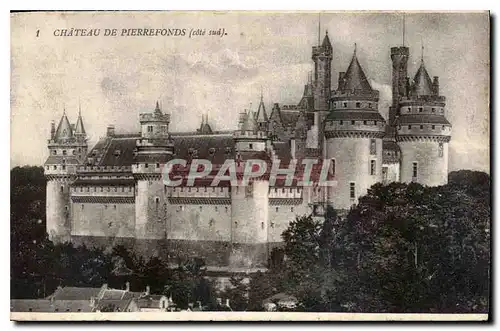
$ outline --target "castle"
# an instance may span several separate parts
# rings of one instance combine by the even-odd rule
[[[326,203],[338,210],[348,210],[376,182],[415,182],[432,186],[446,184],[448,171],[448,146],[451,136],[451,125],[445,117],[445,97],[440,95],[438,76],[431,79],[422,61],[412,81],[408,76],[409,47],[401,46],[391,48],[392,72],[392,103],[387,121],[378,112],[379,92],[372,88],[357,58],[355,50],[347,70],[338,74],[338,88],[332,89],[331,69],[333,48],[327,31],[323,41],[311,49],[315,75],[310,74],[301,99],[295,106],[285,106],[275,103],[270,112],[266,109],[262,97],[256,113],[251,110],[241,112],[238,129],[231,131],[212,131],[208,117],[203,116],[200,128],[195,132],[169,132],[171,117],[156,104],[155,110],[139,115],[141,131],[134,134],[118,134],[113,126],[109,126],[106,134],[89,152],[83,119],[80,111],[76,124],[71,124],[65,112],[56,128],[53,121],[48,146],[50,155],[45,163],[45,173],[47,180],[47,232],[52,240],[98,245],[126,244],[150,254],[164,254],[202,257],[209,266],[265,267],[273,248],[282,244],[281,234],[298,214],[321,217]],[[241,160],[249,159],[278,160],[285,165],[294,160],[311,158],[330,160],[330,175],[336,179],[336,185],[303,187],[281,181],[272,184],[266,179],[254,180],[245,188],[228,185],[210,186],[203,181],[196,182],[194,186],[168,187],[162,179],[162,167],[173,158],[186,160],[207,159],[218,168],[228,159]]]

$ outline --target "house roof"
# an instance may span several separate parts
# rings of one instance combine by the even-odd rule
[[[47,299],[11,299],[11,311],[16,312],[91,312],[92,310],[89,300],[56,300],[52,301]]]
[[[56,130],[54,139],[56,140],[63,139],[67,139],[71,138],[73,134],[73,130],[71,125],[66,115],[66,114],[65,110],[60,121]]]
[[[47,299],[53,298],[55,300],[90,300],[91,297],[97,297],[101,290],[101,288],[81,287],[58,287],[53,294],[47,297]]]
[[[235,146],[232,134],[218,134],[214,135],[202,135],[180,136],[173,136],[172,138],[174,142],[174,158],[187,159],[185,160],[192,158],[191,151],[196,150],[196,158],[210,160],[214,163],[219,164],[223,164],[226,159],[234,158],[235,154]]]
[[[132,300],[132,298],[127,298],[129,299],[107,299],[99,300],[94,310],[98,310],[100,311],[106,307],[108,306],[112,306],[113,307],[115,312],[125,312],[129,306]]]

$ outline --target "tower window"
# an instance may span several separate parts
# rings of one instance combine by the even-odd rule
[[[370,175],[372,175],[372,176],[376,174],[376,162],[375,160],[371,160],[370,163]]]
[[[53,155],[57,155],[57,150],[53,150]]]
[[[249,143],[249,149],[253,149],[253,144],[251,143]]]
[[[264,222],[261,222],[261,229],[264,229]]]
[[[291,207],[291,212],[294,212],[294,207]]]
[[[156,168],[160,168],[160,163],[156,163]]]
[[[443,124],[442,129],[443,130],[445,130],[445,126]]]
[[[435,125],[432,125],[432,130],[436,129],[435,128]]]
[[[148,126],[147,128],[147,132],[153,132],[153,126]]]
[[[341,119],[340,124],[341,125],[343,125],[343,121]]]
[[[115,205],[113,205],[113,209],[116,210],[117,208],[117,206]]]
[[[367,121],[363,121],[363,124],[366,125],[367,125]]]
[[[417,162],[413,162],[412,167],[412,174],[413,180],[416,180],[418,176],[418,166]]]
[[[63,150],[63,155],[67,155],[67,151],[65,150]]]
[[[432,108],[432,112],[435,113],[435,108]]]
[[[64,165],[62,165],[62,170],[66,170],[66,166]]]
[[[420,125],[420,129],[422,130],[423,129],[423,125]]]
[[[355,121],[354,120],[350,122],[352,123],[350,124],[355,125]]]
[[[444,152],[443,143],[441,142],[440,141],[438,149],[438,153],[439,157],[443,157]]]
[[[344,102],[343,105],[344,108],[347,108],[347,102]]]
[[[352,182],[350,184],[350,197],[351,199],[355,199],[355,184],[356,183]]]
[[[333,159],[331,161],[331,175],[334,176],[335,176],[336,170],[336,161],[337,160]]]
[[[423,108],[421,107],[419,107],[419,112],[422,112],[423,110]]]
[[[370,155],[376,155],[376,140],[374,139],[370,139]]]
[[[60,192],[63,193],[64,191],[64,186],[61,186],[60,188]]]
[[[148,163],[145,163],[145,168],[148,168]]]
[[[413,127],[410,125],[408,125],[408,129],[411,129]]]
[[[360,102],[356,102],[356,108],[360,108],[361,106]]]
[[[84,204],[82,204],[81,207],[82,210],[84,210]]]
[[[72,154],[75,155],[76,155],[76,150],[72,150]]]
[[[279,210],[279,207],[276,207],[276,212],[280,211]]]
[[[372,103],[368,103],[369,108],[372,108]]]

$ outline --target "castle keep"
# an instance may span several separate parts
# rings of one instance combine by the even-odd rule
[[[261,98],[257,111],[247,110],[241,113],[237,129],[233,131],[213,131],[208,117],[203,116],[200,128],[194,132],[170,132],[171,115],[157,105],[151,112],[139,114],[140,132],[129,134],[118,133],[113,126],[109,126],[105,137],[89,150],[83,119],[80,112],[76,124],[71,124],[64,111],[57,127],[52,123],[48,146],[50,155],[45,163],[47,182],[47,232],[53,241],[70,241],[80,244],[106,246],[121,243],[150,254],[164,254],[204,258],[208,265],[219,266],[253,267],[266,266],[272,249],[282,243],[281,234],[296,216],[310,215],[321,218],[326,203],[339,210],[348,210],[376,182],[416,182],[426,185],[441,185],[446,183],[448,170],[448,145],[451,135],[451,125],[445,117],[445,97],[440,95],[438,77],[430,78],[422,57],[420,66],[413,79],[408,76],[407,65],[410,54],[407,46],[391,48],[393,98],[388,118],[384,119],[379,112],[379,92],[373,89],[363,70],[355,49],[346,71],[339,72],[337,87],[332,89],[332,61],[334,49],[327,33],[322,42],[311,49],[315,72],[309,75],[302,97],[296,105],[281,105],[275,102],[269,112]],[[244,187],[224,184],[210,186],[210,181],[198,180],[192,185],[166,186],[163,179],[164,165],[173,158],[186,160],[207,159],[217,171],[229,158],[238,162],[255,159],[271,162],[279,160],[283,169],[293,161],[310,158],[330,161],[329,178],[335,178],[336,186],[304,186],[279,180],[274,183],[265,177],[254,180]]]

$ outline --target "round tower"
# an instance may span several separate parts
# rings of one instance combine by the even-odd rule
[[[136,161],[132,166],[132,170],[136,183],[136,195],[135,199],[136,205],[135,209],[136,213],[136,239],[165,239],[167,235],[166,230],[167,197],[165,193],[166,189],[163,180],[163,166],[171,159],[173,152],[173,143],[170,138],[168,128],[170,121],[170,115],[162,113],[157,101],[156,107],[153,113],[140,113],[141,136],[136,143]]]
[[[370,186],[382,180],[382,140],[385,129],[385,121],[378,111],[379,92],[372,89],[358,61],[355,50],[350,64],[346,72],[339,72],[338,88],[332,95],[332,108],[325,122],[326,149],[324,154],[326,158],[330,159],[331,171],[339,184],[335,187],[329,188],[327,200],[336,209],[349,209],[352,205],[357,203],[359,197],[365,194]]]
[[[397,126],[396,139],[401,151],[401,182],[417,182],[423,185],[434,186],[446,184],[448,177],[448,147],[451,136],[451,125],[445,117],[445,97],[439,95],[439,86],[438,77],[434,77],[434,81],[432,81],[426,69],[422,58],[420,66],[415,76],[407,97],[401,98],[399,102],[399,115],[396,121]]]
[[[56,130],[54,121],[51,124],[51,136],[48,142],[49,155],[44,165],[44,172],[47,179],[46,194],[46,227],[50,239],[55,242],[64,242],[70,240],[71,232],[71,209],[70,190],[72,182],[76,179],[76,172],[77,166],[83,163],[86,155],[87,147],[86,133],[83,127],[83,120],[80,113],[76,126],[71,125],[65,111],[64,112]]]
[[[268,201],[269,183],[268,179],[262,178],[252,179],[245,183],[241,180],[245,169],[245,161],[250,160],[261,160],[268,162],[270,158],[266,146],[267,132],[259,129],[257,118],[253,111],[241,113],[239,130],[234,132],[234,137],[236,153],[236,168],[239,185],[231,187],[231,241],[233,248],[231,262],[243,265],[265,265],[267,261],[268,213]],[[255,167],[251,168],[254,173],[258,171]]]

